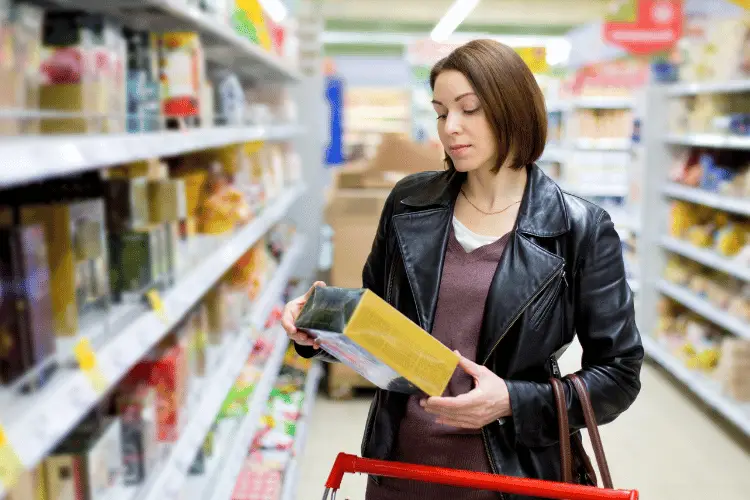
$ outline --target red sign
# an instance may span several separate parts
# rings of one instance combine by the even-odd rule
[[[603,26],[603,37],[605,41],[623,48],[631,53],[640,55],[663,51],[671,49],[682,36],[683,12],[682,0],[619,0],[613,3],[617,11],[607,16]]]

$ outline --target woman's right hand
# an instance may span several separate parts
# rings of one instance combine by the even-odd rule
[[[317,280],[305,294],[292,300],[286,304],[283,311],[281,323],[289,338],[297,344],[305,346],[311,346],[318,350],[318,344],[312,337],[305,333],[298,330],[295,325],[296,320],[313,291],[317,287],[326,287],[325,283]]]

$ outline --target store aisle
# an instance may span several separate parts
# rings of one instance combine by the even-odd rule
[[[643,500],[747,500],[750,489],[750,454],[741,448],[678,390],[658,369],[646,363],[642,374],[643,389],[639,398],[630,410],[615,422],[600,428],[616,486],[639,488]],[[341,402],[332,401],[321,394],[316,405],[301,471],[297,500],[307,500],[320,498],[327,475],[338,451],[358,454],[360,441],[369,406],[368,398]],[[346,476],[339,499],[363,500],[366,481],[364,476]],[[565,372],[574,370],[580,355],[580,347],[573,345],[560,364]]]

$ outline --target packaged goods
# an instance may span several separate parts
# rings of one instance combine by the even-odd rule
[[[296,321],[296,327],[316,338],[323,349],[382,389],[411,394],[421,391],[431,396],[442,395],[458,364],[458,356],[371,291],[364,289],[348,289],[333,287],[316,287]]]

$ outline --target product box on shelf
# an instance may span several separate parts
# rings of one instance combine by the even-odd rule
[[[134,230],[146,227],[149,223],[149,183],[145,177],[126,179],[111,179],[104,182],[105,197],[107,204],[107,229],[111,232]]]
[[[174,442],[179,438],[181,427],[183,410],[187,395],[187,375],[185,355],[184,349],[179,345],[172,345],[156,355],[153,359],[143,360],[131,370],[130,377],[147,381],[155,391],[156,403],[156,413],[157,441],[162,442]]]
[[[127,45],[128,61],[127,92],[127,109],[128,115],[127,128],[128,132],[142,132],[158,130],[161,126],[161,110],[158,68],[158,41],[155,36],[147,32],[125,29],[125,37]]]
[[[127,486],[144,484],[150,472],[154,470],[158,457],[156,445],[157,441],[156,428],[156,397],[154,389],[142,380],[136,380],[132,382],[126,379],[121,385],[115,397],[115,404],[116,412],[120,419],[122,428],[122,447],[123,483]]]
[[[397,392],[410,393],[422,392],[432,396],[442,395],[458,364],[458,356],[372,292],[368,290],[316,286],[296,321],[297,328],[308,333],[318,340],[321,348],[381,388]]]
[[[63,337],[74,336],[79,332],[80,322],[84,316],[107,310],[109,306],[110,288],[108,268],[109,259],[105,238],[105,205],[103,199],[91,199],[72,202],[21,206],[20,219],[23,224],[39,224],[43,226],[47,245],[47,255],[51,278],[50,283],[56,335]]]
[[[67,437],[65,441],[55,449],[45,461],[46,479],[48,498],[94,500],[105,498],[112,494],[115,487],[120,484],[122,469],[122,452],[120,419],[109,419],[99,425],[80,428]]]
[[[161,275],[163,257],[159,254],[162,250],[159,240],[160,236],[160,226],[150,226],[144,229],[128,231],[110,234],[109,238],[111,261],[110,268],[113,298],[119,301],[140,301],[143,295],[149,288],[158,286]]]
[[[184,220],[187,216],[187,205],[185,179],[162,179],[148,182],[148,207],[149,205],[150,222],[154,224],[177,222]]]
[[[38,225],[12,228],[0,228],[0,383],[6,384],[15,380],[31,368],[54,354],[56,349],[46,241],[43,228]]]
[[[229,312],[226,303],[228,291],[227,283],[220,282],[208,292],[204,298],[207,316],[207,340],[210,345],[221,345],[223,341],[223,336],[227,329],[228,316]]]
[[[161,40],[162,57],[160,67],[160,73],[162,104],[162,111],[164,116],[170,123],[171,128],[175,127],[174,120],[191,119],[197,121],[200,117],[202,97],[206,80],[203,48],[198,34],[187,32],[173,32],[163,34]]]
[[[43,466],[38,466],[32,469],[23,471],[15,484],[7,493],[6,500],[49,500],[45,485],[44,470]]]
[[[0,62],[0,108],[19,111],[19,115],[0,118],[0,135],[18,135],[35,134],[39,132],[39,120],[30,116],[23,116],[25,112],[33,112],[39,109],[40,60],[43,12],[38,6],[16,1],[3,0],[0,4],[0,44],[5,55]]]
[[[715,377],[722,385],[727,394],[735,400],[743,402],[750,402],[750,341],[743,339],[730,337],[723,340],[721,347],[721,356],[716,370]]]
[[[40,91],[40,106],[43,110],[75,114],[79,116],[44,117],[41,122],[41,131],[48,134],[69,133],[110,133],[123,131],[125,124],[125,84],[124,80],[125,50],[116,26],[102,16],[75,11],[45,11],[41,70],[42,80]]]
[[[738,16],[691,16],[686,18],[685,33],[680,45],[682,61],[679,68],[679,76],[681,81],[725,81],[750,77],[750,57],[748,57],[748,37],[750,37],[750,15],[746,14]]]

